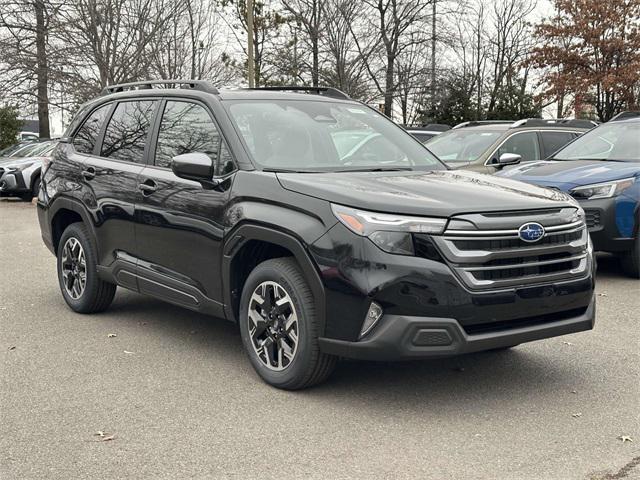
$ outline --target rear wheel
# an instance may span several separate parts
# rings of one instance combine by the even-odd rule
[[[115,285],[105,282],[98,277],[97,270],[97,254],[86,225],[79,223],[74,223],[67,227],[63,233],[58,244],[57,261],[59,283],[62,294],[66,302],[72,310],[81,313],[95,313],[105,310],[111,303],[114,297],[116,289]]]
[[[632,250],[624,254],[621,258],[622,266],[625,273],[631,277],[636,279],[640,279],[640,233],[638,237],[635,241]]]
[[[305,388],[324,381],[332,372],[337,358],[321,353],[318,344],[319,329],[312,292],[297,263],[291,258],[279,258],[265,261],[257,266],[250,274],[244,286],[240,306],[240,330],[243,343],[253,367],[266,383],[282,389],[295,390]]]

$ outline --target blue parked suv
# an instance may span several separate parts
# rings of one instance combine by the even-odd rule
[[[623,270],[634,278],[640,278],[640,121],[639,117],[621,115],[615,119],[586,133],[558,151],[545,161],[528,162],[498,173],[498,175],[560,190],[573,196],[585,210],[588,226],[595,250],[610,252],[621,255]]]

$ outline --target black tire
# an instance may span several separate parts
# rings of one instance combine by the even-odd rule
[[[32,184],[31,197],[33,198],[37,198],[39,194],[41,183],[41,177],[39,173],[34,180]]]
[[[296,261],[292,258],[279,258],[266,261],[260,264],[251,272],[244,286],[241,298],[239,319],[241,336],[245,349],[253,367],[265,382],[275,387],[288,390],[303,389],[322,382],[327,379],[334,369],[337,358],[321,352],[318,345],[319,328],[313,295],[309,286]],[[277,371],[269,369],[254,348],[254,343],[249,330],[249,309],[252,296],[258,287],[266,282],[276,282],[288,295],[294,306],[297,318],[297,349],[291,361],[284,369]]]
[[[33,198],[37,198],[39,193],[40,187],[40,180],[41,178],[39,174],[38,175],[34,180],[32,184],[32,187],[30,192],[20,195],[20,197],[23,201],[27,202],[31,202]]]
[[[632,278],[636,279],[640,279],[640,233],[634,244],[633,249],[623,255],[620,259],[622,264],[623,270],[626,274]]]
[[[96,313],[104,310],[110,306],[116,291],[116,285],[103,281],[98,277],[97,268],[97,254],[88,229],[83,223],[73,223],[65,229],[59,241],[57,255],[57,265],[59,284],[63,297],[71,309],[79,313]],[[75,239],[80,245],[84,253],[85,263],[85,275],[86,279],[82,293],[76,298],[66,289],[63,271],[63,260],[65,247],[70,239]]]

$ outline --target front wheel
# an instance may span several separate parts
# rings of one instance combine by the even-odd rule
[[[41,180],[39,175],[34,179],[31,190],[27,193],[22,194],[20,197],[23,201],[27,202],[31,202],[33,198],[37,198],[39,194],[40,188],[40,182]]]
[[[332,372],[337,358],[321,353],[318,344],[319,328],[313,294],[296,261],[291,258],[278,258],[265,261],[257,266],[250,274],[244,286],[241,298],[240,313],[240,332],[245,349],[254,368],[264,381],[278,388],[290,390],[302,389],[324,381]]]
[[[79,223],[74,223],[65,229],[58,244],[57,261],[59,284],[64,299],[71,309],[79,313],[96,313],[104,310],[111,304],[117,287],[100,279],[97,272],[97,254],[86,225]]]
[[[632,250],[624,254],[621,258],[622,266],[625,273],[631,277],[635,279],[640,279],[640,233],[634,243]]]

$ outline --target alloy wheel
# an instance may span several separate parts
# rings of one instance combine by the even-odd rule
[[[298,349],[298,342],[299,328],[297,312],[291,298],[284,288],[276,282],[266,281],[257,286],[250,299],[248,311],[248,330],[253,348],[261,363],[271,370],[280,371],[288,367],[293,361]]]
[[[76,300],[80,298],[84,292],[86,285],[86,259],[83,247],[75,237],[70,237],[66,241],[62,251],[61,266],[64,287],[67,293],[72,299]]]

